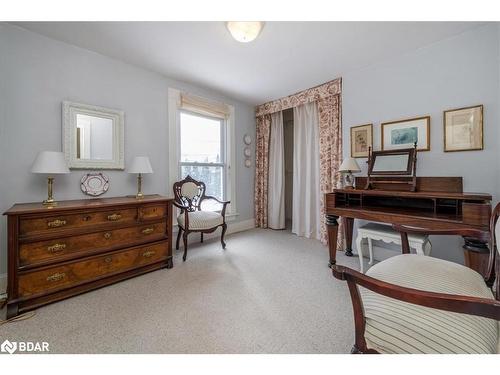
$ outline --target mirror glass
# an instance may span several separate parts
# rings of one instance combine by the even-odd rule
[[[76,121],[77,132],[76,137],[76,159],[97,160],[112,160],[113,154],[113,123],[112,119],[82,114],[76,114]]]
[[[69,168],[74,169],[124,169],[124,114],[122,111],[84,104],[64,101],[63,104],[63,147],[65,155]]]
[[[409,154],[401,154],[399,155],[377,155],[375,158],[373,167],[372,172],[405,172],[408,167]]]

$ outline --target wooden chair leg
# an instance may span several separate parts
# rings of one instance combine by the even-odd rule
[[[372,239],[370,238],[368,238],[369,258],[370,256],[369,265],[373,265],[374,259],[373,252],[373,248]]]
[[[185,231],[183,235],[184,252],[183,257],[183,261],[185,261],[187,256],[187,251],[188,245],[187,241],[188,237],[188,232]]]
[[[224,241],[224,237],[227,229],[227,225],[225,222],[222,227],[221,242],[223,249],[227,248],[226,247],[226,243]]]
[[[182,233],[182,229],[179,225],[178,229],[178,233],[176,243],[176,250],[179,250],[179,246],[180,240]]]
[[[363,252],[362,243],[363,239],[359,234],[356,240],[356,246],[357,248],[360,265],[360,272],[363,273],[364,273],[363,256]]]
[[[200,242],[203,243],[204,241],[204,234],[202,231],[200,234]]]

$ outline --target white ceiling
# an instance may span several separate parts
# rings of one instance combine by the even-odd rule
[[[341,76],[345,73],[419,48],[484,24],[475,22],[267,22],[260,36],[252,43],[245,44],[234,41],[222,22],[17,22],[19,26],[47,36],[97,52],[162,74],[166,76],[216,90],[228,96],[253,104],[259,104],[291,94]]]

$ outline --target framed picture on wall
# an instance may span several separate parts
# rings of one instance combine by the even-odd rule
[[[443,117],[444,129],[444,152],[483,150],[483,105],[476,106],[455,109],[444,111]]]
[[[364,157],[368,157],[369,147],[373,147],[373,124],[364,124],[366,125],[355,126],[350,128],[351,146],[351,157],[356,158]]]
[[[414,143],[417,142],[417,151],[430,151],[430,116],[422,116],[424,117],[419,117],[383,123],[381,125],[381,146],[382,150],[390,150],[414,147]]]

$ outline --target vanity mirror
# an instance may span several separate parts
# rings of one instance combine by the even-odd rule
[[[383,184],[404,184],[409,185],[411,191],[416,191],[416,171],[417,149],[417,143],[415,143],[413,148],[399,149],[395,150],[373,151],[369,148],[368,173],[367,183],[365,189],[370,189],[374,183]],[[391,175],[391,179],[386,177]]]
[[[63,150],[70,169],[124,169],[124,112],[112,109],[72,102],[64,101],[63,106],[62,120],[63,124]]]

